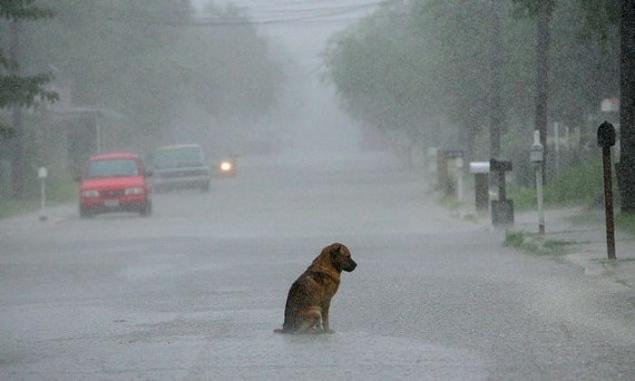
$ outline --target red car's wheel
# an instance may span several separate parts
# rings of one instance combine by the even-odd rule
[[[140,213],[141,216],[150,216],[152,213],[152,202],[149,200],[148,199],[142,206],[139,213]]]
[[[93,216],[94,214],[87,208],[80,205],[79,208],[79,212],[80,218],[88,218]]]

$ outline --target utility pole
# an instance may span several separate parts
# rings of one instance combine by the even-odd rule
[[[490,74],[490,95],[489,99],[490,115],[490,158],[499,158],[501,153],[500,138],[504,116],[501,105],[501,78],[500,73],[502,66],[502,46],[500,24],[500,19],[498,9],[500,5],[497,0],[489,0],[489,6],[491,21],[492,22],[491,29]]]
[[[552,0],[540,0],[538,6],[538,11],[536,15],[537,25],[536,73],[536,82],[537,86],[535,116],[535,130],[540,132],[541,143],[544,148],[544,156],[545,160],[541,163],[542,169],[543,183],[546,183],[546,163],[548,158],[547,139],[547,115],[548,93],[548,81],[549,69],[548,54],[550,43],[550,23],[552,8]]]
[[[22,123],[22,106],[19,102],[12,106],[12,126],[14,130],[14,135],[12,139],[13,150],[12,173],[13,196],[20,199],[24,194],[24,135]],[[10,23],[10,37],[9,56],[11,63],[11,75],[20,76],[20,70],[18,65],[20,53],[20,21],[13,19]]]

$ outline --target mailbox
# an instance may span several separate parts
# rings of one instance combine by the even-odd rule
[[[540,163],[544,161],[544,146],[540,142],[540,132],[535,130],[534,137],[534,141],[530,149],[530,161],[534,163]]]
[[[469,165],[470,173],[474,174],[475,203],[476,210],[479,212],[485,212],[488,210],[489,202],[489,184],[488,180],[490,169],[490,162],[470,162]]]
[[[444,157],[448,159],[452,159],[463,158],[464,155],[462,150],[451,149],[447,149],[443,151],[444,155]]]
[[[469,169],[470,169],[470,173],[477,174],[488,174],[490,171],[490,163],[488,162],[470,162]]]
[[[505,172],[512,171],[512,163],[511,161],[499,160],[493,158],[491,159],[490,160],[490,168],[491,172]]]
[[[496,178],[498,189],[498,200],[491,201],[492,224],[496,226],[501,226],[513,224],[514,218],[513,201],[506,198],[506,194],[505,173],[512,170],[512,161],[500,160],[492,158],[490,161],[490,170]]]
[[[611,147],[615,145],[616,141],[616,134],[614,126],[610,122],[605,121],[605,122],[601,124],[598,128],[597,133],[598,145],[602,147]]]
[[[41,179],[46,179],[48,175],[48,171],[47,168],[43,167],[40,167],[38,170],[38,178]]]

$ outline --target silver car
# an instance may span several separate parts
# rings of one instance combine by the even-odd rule
[[[154,153],[152,158],[154,179],[154,189],[158,191],[164,190],[190,188],[198,188],[205,192],[209,191],[210,185],[210,171],[209,167],[206,163],[205,156],[201,147],[197,144],[183,144],[159,147]]]

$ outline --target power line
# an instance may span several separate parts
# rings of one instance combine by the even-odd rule
[[[328,19],[329,17],[347,15],[371,9],[377,6],[391,2],[393,0],[384,0],[364,4],[340,6],[314,8],[300,11],[308,13],[292,17],[274,17],[254,19],[242,14],[233,15],[229,14],[225,15],[217,15],[210,17],[198,18],[186,21],[174,20],[174,15],[167,17],[160,17],[144,12],[143,14],[138,12],[130,13],[122,9],[117,9],[100,7],[100,9],[106,12],[119,11],[120,14],[115,16],[105,16],[106,19],[118,22],[126,22],[141,21],[145,24],[155,25],[172,26],[176,27],[183,26],[203,27],[226,26],[241,26],[264,25],[291,24],[314,22],[347,22],[355,19],[349,18]]]

